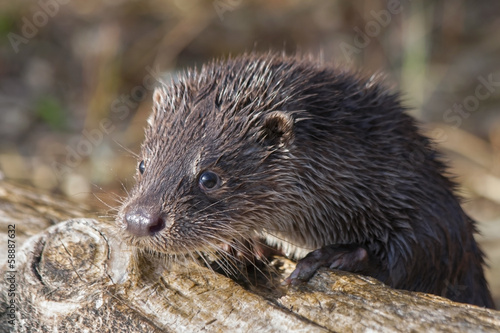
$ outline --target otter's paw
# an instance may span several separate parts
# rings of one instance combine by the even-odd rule
[[[310,279],[319,268],[326,267],[352,272],[356,272],[361,273],[367,270],[369,265],[369,257],[366,249],[357,245],[329,245],[313,251],[308,254],[298,262],[294,271],[283,281],[282,285],[297,285]]]

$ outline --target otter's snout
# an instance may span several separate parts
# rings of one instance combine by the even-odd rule
[[[138,208],[133,208],[126,212],[124,218],[126,226],[127,231],[135,236],[141,237],[146,236],[150,236],[162,230],[166,227],[166,223],[165,219],[161,214],[157,214],[147,211],[141,207],[136,207]]]

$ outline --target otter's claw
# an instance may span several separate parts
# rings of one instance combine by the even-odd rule
[[[362,273],[368,270],[369,266],[369,257],[366,249],[357,245],[330,245],[313,251],[306,255],[303,259],[299,260],[294,271],[281,283],[284,285],[297,285],[310,279],[319,268],[324,267],[345,270],[345,271]]]

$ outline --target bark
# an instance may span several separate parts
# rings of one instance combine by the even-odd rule
[[[394,290],[371,278],[337,271],[320,270],[310,282],[297,287],[287,288],[279,286],[279,280],[293,268],[293,264],[281,258],[273,263],[274,268],[267,272],[264,279],[246,280],[231,279],[197,263],[187,261],[181,265],[167,264],[164,259],[145,254],[138,254],[119,241],[119,233],[109,221],[73,217],[89,213],[84,209],[74,209],[74,204],[41,196],[35,192],[0,183],[0,193],[16,193],[16,200],[10,201],[8,195],[0,195],[0,225],[3,234],[7,234],[7,224],[16,224],[16,261],[13,269],[3,265],[0,298],[0,332],[239,332],[339,332],[378,331],[391,332],[426,331],[452,332],[469,331],[500,332],[500,312],[453,302],[437,296]],[[1,246],[6,250],[7,244],[2,237]],[[25,241],[21,238],[37,233]]]

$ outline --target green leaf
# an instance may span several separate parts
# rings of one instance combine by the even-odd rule
[[[67,119],[60,104],[58,100],[51,96],[41,97],[36,106],[36,113],[41,119],[43,121],[49,125],[52,129],[59,130],[66,128]]]

